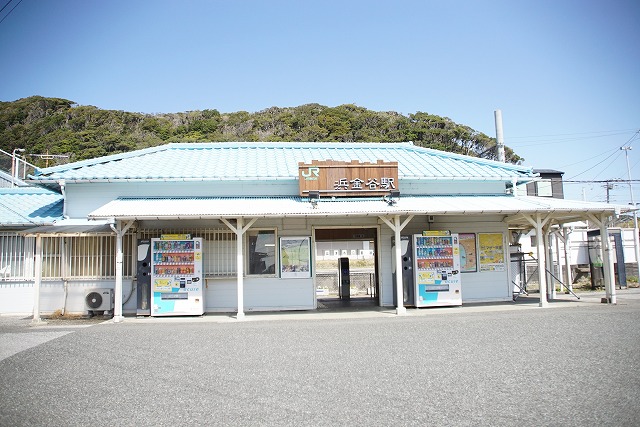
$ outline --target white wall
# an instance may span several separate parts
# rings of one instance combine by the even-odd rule
[[[43,281],[40,290],[40,312],[45,315],[64,309],[65,313],[80,314],[86,314],[87,310],[85,306],[85,296],[91,289],[104,288],[114,289],[115,285],[113,279],[103,281],[68,281],[66,301],[63,281]],[[0,287],[0,314],[9,314],[32,315],[34,303],[34,282],[1,282]],[[136,313],[136,294],[131,295],[132,285],[132,280],[123,280],[123,302],[129,299],[122,309],[126,313]]]
[[[504,272],[487,272],[463,273],[461,277],[463,303],[483,301],[510,300],[511,296],[508,271],[508,248],[506,240],[507,229],[500,217],[476,216],[438,217],[436,222],[428,224],[426,216],[415,217],[402,233],[403,235],[418,234],[425,230],[449,230],[454,233],[465,232],[497,232],[505,234],[504,240],[506,267]],[[350,227],[377,228],[379,247],[374,248],[379,268],[378,274],[380,303],[384,306],[393,306],[393,287],[391,242],[394,232],[382,221],[374,216],[361,218],[289,219],[263,219],[256,222],[251,228],[277,228],[277,236],[313,236],[313,228]],[[315,309],[316,304],[315,287],[315,254],[311,251],[314,267],[311,279],[282,279],[275,277],[246,276],[244,282],[245,310]],[[206,279],[205,304],[206,311],[236,312],[237,308],[237,293],[235,276],[223,279]],[[29,282],[1,282],[0,287],[0,313],[31,313],[33,308],[33,284]],[[84,305],[84,296],[90,288],[114,288],[114,280],[98,281],[70,281],[65,311],[81,313],[86,312]],[[42,286],[41,297],[41,312],[47,313],[62,309],[64,305],[64,288],[62,282],[45,281]],[[135,292],[124,307],[124,314],[135,313],[137,305]],[[127,300],[132,288],[132,280],[123,281],[123,300]],[[193,224],[165,221],[160,225],[176,229]],[[144,227],[154,228],[160,224],[149,222]],[[210,225],[206,222],[197,225]]]
[[[505,271],[477,272],[461,273],[462,298],[463,303],[497,301],[507,301],[512,299],[512,290],[510,286],[508,244],[506,238],[508,230],[501,216],[454,216],[448,217],[437,217],[435,222],[431,223],[427,222],[425,217],[416,217],[402,230],[402,235],[420,234],[426,230],[448,230],[453,233],[503,233],[503,240],[505,267]],[[382,292],[384,305],[393,305],[393,288],[391,262],[385,262],[381,274],[383,278],[383,288]],[[386,224],[381,230],[381,253],[386,254],[391,254],[391,241],[394,235]],[[384,255],[384,259],[390,255]]]

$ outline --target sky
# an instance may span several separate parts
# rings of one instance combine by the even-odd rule
[[[495,138],[494,110],[502,111],[505,144],[526,160],[522,164],[538,169],[554,169],[564,172],[566,198],[594,201],[606,201],[606,183],[592,181],[623,180],[610,185],[609,202],[626,204],[640,201],[640,0],[331,0],[315,1],[285,0],[0,0],[0,102],[36,95],[61,98],[106,109],[148,113],[167,113],[209,109],[256,112],[273,106],[292,107],[314,102],[331,107],[349,103],[377,111],[394,111],[407,115],[418,111],[443,116]]]

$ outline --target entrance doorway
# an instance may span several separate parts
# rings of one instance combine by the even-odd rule
[[[379,305],[379,290],[377,256],[378,238],[377,228],[330,228],[330,229],[315,229],[315,247],[316,289],[317,305],[319,309],[327,309],[348,308],[353,309],[374,307]]]

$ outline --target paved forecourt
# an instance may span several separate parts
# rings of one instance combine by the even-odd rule
[[[247,314],[247,321],[237,321],[227,316],[207,316],[196,319],[126,319],[121,324],[106,322],[87,327],[55,323],[32,328],[28,319],[0,318],[0,348],[13,341],[13,354],[4,353],[0,362],[0,425],[85,425],[94,421],[119,425],[200,425],[204,424],[299,425],[576,425],[635,425],[640,413],[637,402],[639,392],[640,292],[620,292],[618,305],[600,304],[596,293],[577,302],[553,303],[549,309],[536,308],[535,304],[481,305],[450,309],[409,310],[409,316],[395,316],[384,310],[365,313],[322,313],[305,317],[301,314]]]

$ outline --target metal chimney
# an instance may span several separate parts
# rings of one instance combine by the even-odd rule
[[[501,162],[506,162],[505,154],[503,133],[502,116],[501,110],[494,110],[496,132],[497,154],[497,160]]]

